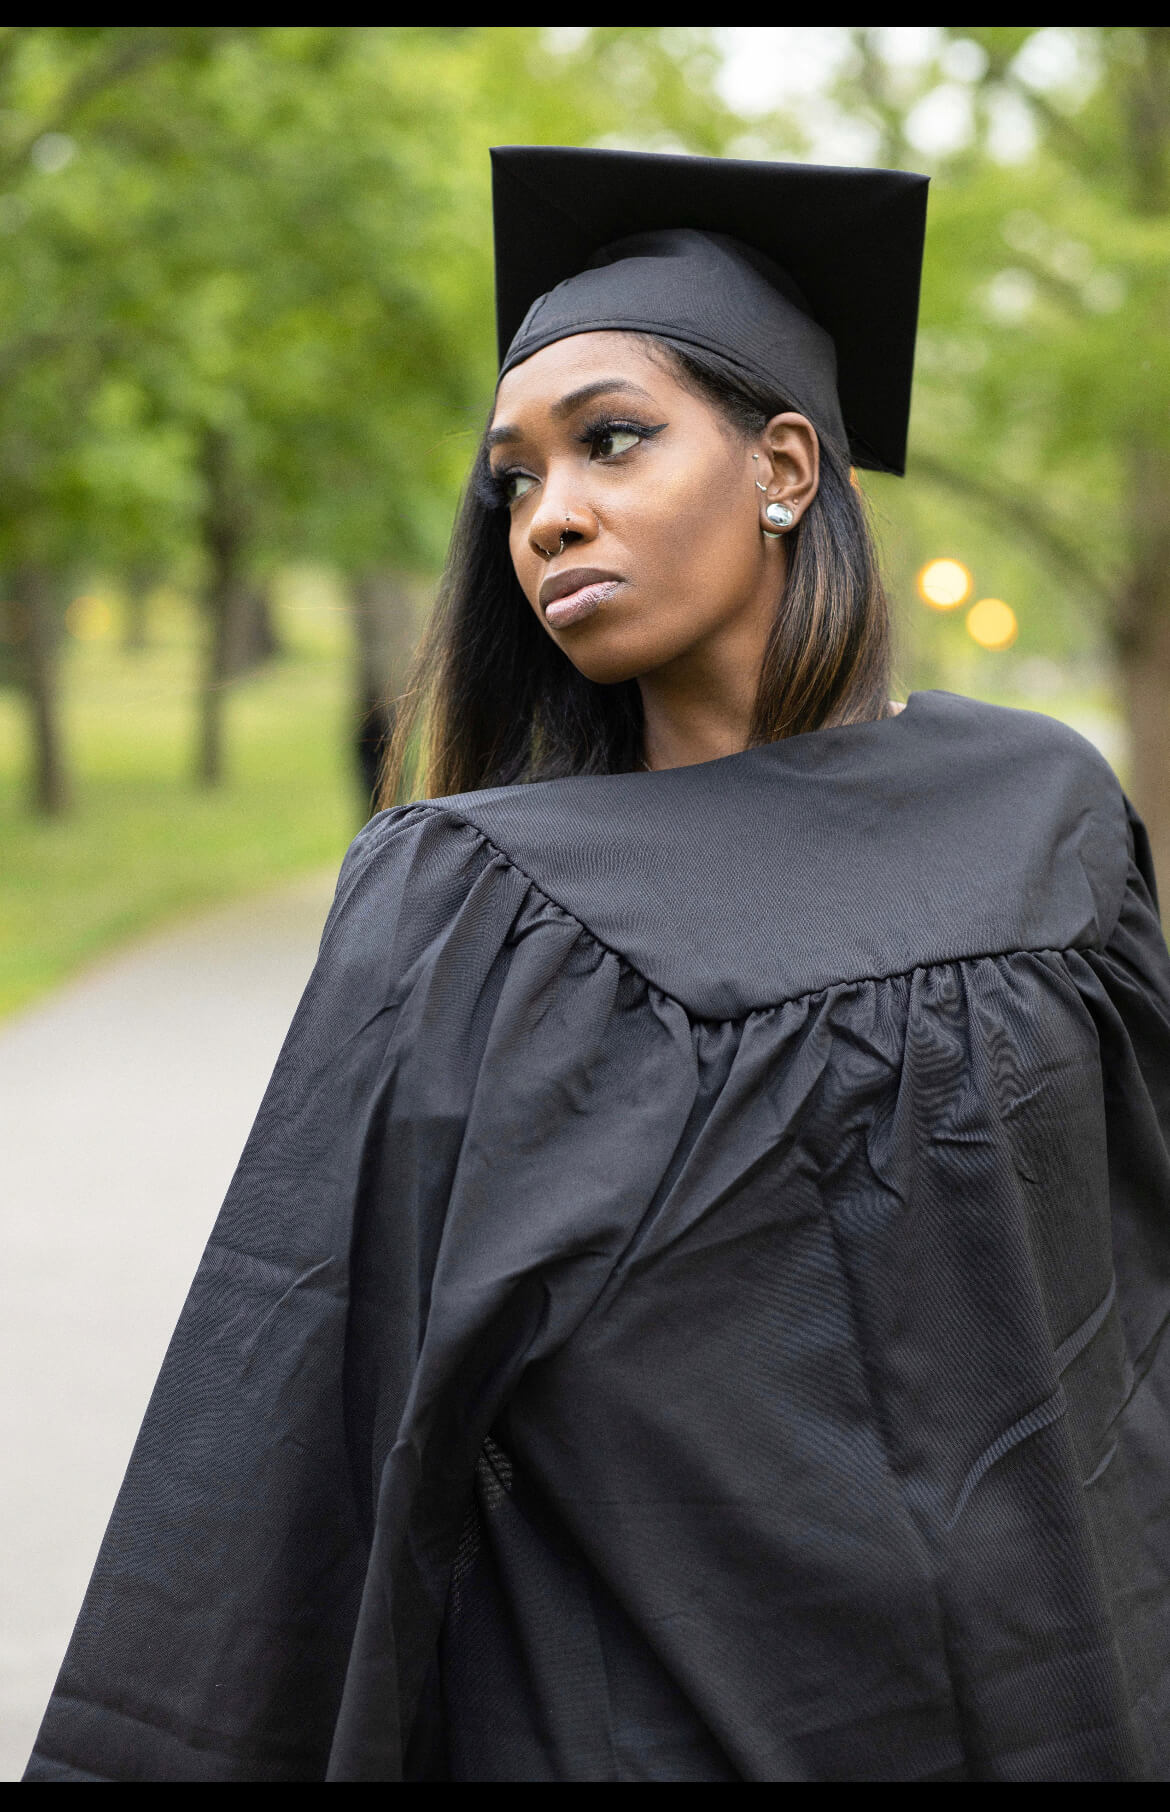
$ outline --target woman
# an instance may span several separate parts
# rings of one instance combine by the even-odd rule
[[[513,151],[496,156],[503,374],[396,764],[422,752],[428,799],[379,814],[350,848],[314,971],[167,1357],[32,1764],[34,1779],[347,1780],[1131,1780],[1166,1774],[1170,1441],[1162,1334],[1170,1314],[1170,975],[1144,836],[1103,760],[1054,721],[929,692],[889,706],[884,603],[848,463],[901,466],[924,190],[907,176],[593,153]]]

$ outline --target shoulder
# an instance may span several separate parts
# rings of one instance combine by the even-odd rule
[[[915,692],[898,715],[871,723],[820,730],[695,767],[658,772],[575,778],[494,790],[442,802],[457,823],[473,826],[553,900],[655,983],[706,1017],[723,1017],[855,976],[877,976],[937,961],[1011,950],[1097,944],[1115,920],[1127,870],[1129,839],[1123,795],[1110,766],[1087,739],[1054,718],[941,692]]]
[[[1126,879],[1131,843],[1125,800],[1118,778],[1101,752],[1070,725],[1040,712],[1000,706],[945,692],[915,693],[901,719],[900,772],[937,840],[968,860],[971,890],[978,890],[981,874],[1011,892],[1020,922],[1020,940],[1032,946],[1097,943],[1115,920]]]
[[[1064,764],[1071,771],[1120,796],[1119,784],[1108,762],[1091,741],[1062,720],[1037,711],[991,704],[984,701],[943,691],[930,691],[912,694],[914,708],[906,722],[917,724],[925,734],[935,733],[965,749],[971,756],[993,761],[1016,756]]]
[[[341,864],[334,901],[334,912],[371,892],[384,896],[402,890],[425,866],[435,880],[475,862],[482,840],[470,827],[442,810],[441,802],[421,801],[379,812],[354,837]]]
[[[492,880],[506,880],[504,863],[479,830],[444,809],[441,801],[426,800],[380,812],[353,839],[341,865],[333,902],[322,936],[321,956],[351,971],[373,964],[381,971],[389,960],[400,974],[478,898],[506,924],[509,909]]]
[[[907,730],[902,749],[919,785],[933,796],[935,810],[958,825],[966,820],[1005,841],[1049,848],[1069,839],[1077,845],[1085,867],[1107,898],[1116,890],[1118,873],[1124,873],[1130,841],[1125,799],[1116,774],[1096,746],[1069,725],[1044,713],[995,705],[945,692],[912,694],[912,705],[898,722]]]
[[[339,886],[349,924],[372,925],[381,949],[388,920],[397,917],[401,950],[415,951],[474,920],[477,943],[506,937],[527,889],[701,1017],[728,1018],[845,980],[902,972],[924,964],[1012,950],[1097,945],[1115,922],[1129,864],[1129,834],[1122,792],[1108,764],[1085,738],[1053,718],[940,692],[916,692],[897,716],[868,724],[821,730],[691,768],[556,780],[428,801],[380,815],[354,841]]]
[[[365,824],[350,843],[340,868],[337,891],[339,895],[371,884],[376,885],[406,871],[424,857],[436,857],[440,862],[457,860],[468,844],[475,840],[470,828],[444,809],[443,800],[422,800],[378,812]]]

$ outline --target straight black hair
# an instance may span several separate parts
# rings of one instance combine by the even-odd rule
[[[515,577],[509,552],[507,513],[489,505],[480,477],[487,457],[482,445],[456,523],[437,603],[405,695],[396,702],[394,731],[384,763],[377,805],[573,775],[636,770],[642,759],[642,706],[636,679],[603,686],[582,676],[539,624]],[[889,613],[862,499],[844,457],[822,440],[819,491],[787,540],[788,571],[763,656],[749,744],[765,743],[824,727],[878,719],[889,714]],[[706,398],[746,440],[790,406],[701,352],[654,336],[638,336],[691,392]]]

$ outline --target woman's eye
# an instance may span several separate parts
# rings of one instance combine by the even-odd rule
[[[505,499],[508,504],[512,504],[524,497],[535,486],[537,481],[529,475],[516,472],[505,474],[501,482]]]
[[[613,427],[605,429],[596,435],[593,442],[593,447],[597,456],[603,459],[614,457],[626,452],[643,438],[641,434],[626,428]]]

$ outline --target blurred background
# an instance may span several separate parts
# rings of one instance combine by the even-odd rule
[[[0,1013],[29,1001],[87,958],[165,915],[338,860],[365,813],[377,740],[432,592],[461,480],[490,399],[494,370],[487,146],[494,142],[557,142],[919,168],[933,177],[909,478],[865,477],[897,606],[900,687],[942,686],[1065,716],[1099,744],[1136,794],[1170,874],[1170,370],[1170,32],[1165,28],[471,28],[5,27],[0,43]]]
[[[899,692],[938,686],[1064,717],[1103,749],[1149,822],[1164,888],[1170,885],[1170,35],[1167,27],[587,27],[0,27],[0,1103],[8,1187],[3,1439],[11,1473],[0,1519],[7,1608],[0,1620],[0,1776],[20,1772],[166,1339],[305,976],[342,852],[365,818],[386,716],[429,606],[462,480],[491,399],[495,370],[488,145],[545,142],[913,168],[933,175],[908,478],[863,476],[896,608]]]

